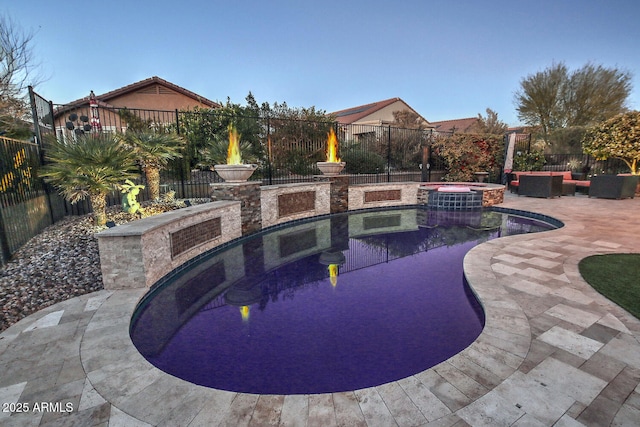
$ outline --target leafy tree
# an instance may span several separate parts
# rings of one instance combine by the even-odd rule
[[[560,128],[552,130],[549,134],[549,139],[553,148],[553,154],[559,154],[563,153],[568,154],[582,153],[582,139],[586,132],[587,127],[583,126],[567,126],[569,127]]]
[[[400,110],[398,111],[393,111],[392,114],[394,118],[393,125],[400,128],[413,129],[425,129],[426,125],[425,121],[419,115],[413,111],[409,110]]]
[[[630,73],[591,64],[587,64],[580,69],[575,71],[570,77],[569,85],[564,101],[564,113],[565,117],[564,126],[589,126],[606,120],[627,110],[625,105],[632,88],[631,81],[632,77]]]
[[[486,117],[484,117],[480,114],[478,114],[478,120],[476,124],[472,126],[471,131],[473,133],[483,134],[504,135],[508,130],[508,125],[498,119],[498,114],[489,108],[486,108]]]
[[[573,126],[589,126],[626,111],[625,105],[632,89],[630,73],[611,68],[589,64],[571,73],[563,63],[557,63],[544,70],[528,76],[520,81],[520,88],[515,94],[515,102],[518,118],[528,125],[539,126],[545,144],[551,144],[550,133],[556,129]]]
[[[517,152],[514,157],[513,162],[513,166],[514,170],[519,171],[538,171],[542,170],[544,165],[546,164],[546,160],[543,152],[539,151],[533,151],[529,152]]]
[[[260,159],[270,159],[276,164],[276,168],[283,168],[292,157],[301,156],[293,167],[296,173],[313,173],[316,159],[323,158],[328,132],[334,124],[334,118],[315,108],[293,108],[284,103],[271,105],[266,102],[259,106],[251,92],[245,97],[246,105],[233,104],[229,98],[221,108],[206,110],[182,111],[180,119],[180,132],[189,142],[189,151],[187,156],[191,165],[209,166],[220,163],[228,145],[228,124],[233,123],[242,137],[241,144],[242,158],[253,163],[260,163]]]
[[[191,111],[182,111],[180,118],[180,132],[188,142],[189,150],[186,154],[187,160],[191,166],[210,166],[217,163],[217,152],[224,146],[225,154],[228,143],[228,127],[232,122],[242,136],[241,148],[244,159],[257,159],[263,156],[262,137],[264,130],[259,118],[260,110],[252,94],[250,92],[246,98],[247,106],[236,104],[227,99],[226,103],[219,108],[213,109],[195,109]]]
[[[49,163],[43,167],[41,176],[58,188],[61,194],[73,204],[88,197],[93,211],[95,225],[104,225],[106,221],[106,196],[110,191],[119,190],[126,179],[133,179],[137,177],[136,168],[131,151],[122,145],[114,134],[91,134],[79,136],[77,140],[68,142],[60,141],[53,138],[48,141],[48,147],[45,153],[45,158]]]
[[[9,17],[5,15],[0,15],[0,131],[4,132],[7,137],[24,138],[30,136],[31,131],[22,118],[28,116],[29,111],[25,96],[28,85],[35,86],[40,78],[36,73],[39,65],[35,63],[32,48],[33,33],[24,31]]]
[[[389,158],[391,167],[398,170],[413,169],[422,162],[422,148],[427,142],[430,136],[430,132],[426,130],[427,123],[416,113],[410,110],[399,110],[392,112],[394,120],[390,126],[386,128],[382,128],[381,132],[377,133],[376,150],[378,155],[384,159]]]
[[[503,152],[504,146],[502,136],[498,135],[493,136],[489,135],[461,134],[455,134],[450,136],[436,139],[432,145],[433,154],[442,158],[446,165],[447,172],[443,179],[447,181],[472,181],[474,172],[487,171],[496,177],[503,162]]]
[[[629,167],[632,174],[640,174],[638,167],[640,160],[640,111],[632,111],[626,113],[620,114],[598,125],[589,128],[583,139],[583,149],[585,153],[592,155],[598,159],[606,159],[612,157],[620,159]]]
[[[326,143],[330,129],[334,126],[335,118],[328,114],[323,110],[316,110],[314,106],[307,108],[298,108],[290,107],[284,102],[280,104],[275,102],[272,106],[267,103],[263,103],[260,109],[263,122],[265,126],[265,138],[268,142],[267,152],[269,160],[273,162],[277,170],[284,170],[286,166],[294,169],[285,172],[291,172],[299,174],[311,174],[315,169],[315,163],[325,159]],[[296,158],[295,162],[291,165],[290,160]]]
[[[139,163],[145,175],[149,189],[150,199],[157,200],[160,196],[159,192],[160,184],[160,170],[166,167],[171,160],[182,157],[183,148],[185,147],[185,140],[176,134],[170,133],[157,133],[146,131],[148,132],[128,132],[122,139]]]

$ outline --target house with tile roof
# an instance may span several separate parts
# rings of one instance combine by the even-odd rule
[[[393,112],[407,110],[416,114],[424,123],[425,127],[430,127],[429,122],[425,119],[404,101],[398,97],[389,99],[342,110],[330,113],[336,117],[336,121],[340,124],[354,124],[383,125],[394,124],[394,119]]]
[[[431,129],[433,125],[418,113],[404,101],[399,97],[389,99],[345,109],[331,113],[335,118],[338,124],[343,126],[345,139],[357,139],[375,132],[382,126],[392,126],[396,123],[393,113],[399,111],[409,111],[416,114],[424,129]]]
[[[120,132],[126,130],[127,124],[119,111],[126,108],[132,112],[136,110],[145,110],[145,116],[140,119],[160,123],[175,123],[175,111],[196,108],[218,108],[220,105],[204,97],[156,76],[123,87],[100,95],[94,95],[92,90],[90,95],[67,104],[58,106],[54,111],[56,133],[61,136],[65,131],[86,130],[96,129]]]

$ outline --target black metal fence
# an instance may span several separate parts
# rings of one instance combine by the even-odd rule
[[[433,136],[430,131],[411,129],[399,129],[391,126],[339,125],[329,121],[325,122],[281,119],[272,117],[229,117],[209,111],[194,112],[106,108],[101,108],[99,117],[88,107],[83,109],[72,106],[55,106],[31,90],[30,94],[34,125],[34,139],[30,142],[0,138],[0,247],[2,256],[0,261],[3,265],[21,246],[47,226],[68,215],[82,215],[92,212],[87,200],[71,205],[37,175],[44,162],[47,136],[52,135],[64,140],[72,140],[86,132],[124,132],[129,130],[174,131],[188,140],[184,158],[173,162],[161,172],[161,194],[174,190],[176,198],[209,198],[210,184],[222,181],[212,169],[215,161],[202,154],[212,141],[227,145],[227,124],[231,121],[243,123],[245,129],[253,130],[242,135],[250,142],[249,159],[260,166],[252,178],[268,184],[312,181],[319,173],[315,162],[324,160],[328,132],[333,128],[339,141],[339,154],[346,163],[352,183],[439,180],[437,172],[442,166],[440,159],[428,157],[428,148]],[[108,205],[121,204],[121,194],[113,191],[108,197]],[[149,199],[148,186],[140,195],[141,202]],[[140,183],[146,184],[141,173]]]
[[[260,166],[250,179],[260,180],[265,184],[312,181],[319,172],[315,163],[324,160],[328,132],[333,128],[339,141],[339,155],[346,164],[346,173],[352,174],[353,183],[439,180],[443,166],[441,159],[429,157],[428,147],[434,136],[430,130],[402,129],[391,126],[357,125],[340,125],[330,121],[312,121],[285,119],[270,117],[245,117],[229,116],[214,110],[180,111],[145,110],[120,108],[100,108],[99,129],[90,124],[95,114],[90,107],[80,108],[60,105],[53,109],[57,124],[55,130],[58,138],[68,140],[86,132],[123,132],[133,130],[172,131],[182,135],[188,142],[183,159],[171,163],[161,174],[162,191],[174,190],[177,197],[208,197],[209,183],[221,181],[211,168],[217,161],[202,153],[214,144],[227,146],[227,123],[234,121],[242,134],[242,140],[248,142],[246,159]],[[119,197],[110,198],[109,203],[119,203]]]
[[[64,216],[64,212],[60,209],[60,204],[48,198],[49,190],[37,175],[41,164],[40,147],[34,143],[0,137],[0,241],[1,255],[0,260],[2,264],[33,236]]]
[[[604,160],[598,160],[588,155],[581,153],[575,154],[545,154],[546,163],[543,167],[544,170],[555,171],[563,171],[570,170],[577,174],[582,175],[582,180],[591,175],[629,173],[629,167],[621,159],[611,158]]]

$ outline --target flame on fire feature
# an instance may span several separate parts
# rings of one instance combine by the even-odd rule
[[[229,135],[229,141],[227,157],[227,164],[231,165],[235,165],[242,164],[242,161],[240,153],[240,135],[237,130],[234,124],[230,123],[228,127]]]
[[[243,321],[245,322],[248,321],[250,312],[250,307],[248,306],[241,306],[240,309],[241,316]]]
[[[328,267],[330,279],[330,282],[334,288],[337,284],[338,272],[338,264],[330,264]]]
[[[337,156],[338,142],[333,128],[332,127],[328,135],[327,146],[327,162],[339,163],[340,159]]]

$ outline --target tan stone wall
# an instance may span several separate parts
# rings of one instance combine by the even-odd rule
[[[502,188],[484,189],[483,191],[482,206],[485,207],[492,206],[498,204],[504,203],[504,198],[505,186],[500,187]]]
[[[418,189],[422,183],[419,182],[408,182],[404,183],[387,183],[365,184],[353,185],[349,187],[349,193],[348,197],[349,205],[349,210],[368,208],[397,206],[417,204],[417,199]],[[398,190],[400,193],[398,198]]]
[[[114,227],[97,234],[104,285],[105,289],[120,289],[149,287],[171,271],[193,258],[221,244],[241,236],[240,202],[228,201],[219,201],[193,206],[143,219]],[[203,243],[197,244],[172,258],[170,234],[214,218],[221,218],[221,235]]]
[[[330,213],[330,188],[331,184],[328,182],[319,182],[315,183],[301,183],[267,186],[261,187],[261,204],[262,226],[263,228],[289,221],[297,219],[306,218]],[[315,204],[314,208],[281,216],[278,213],[283,211],[278,207],[279,199],[301,197],[305,198],[305,203],[308,196],[308,192],[315,192]]]

